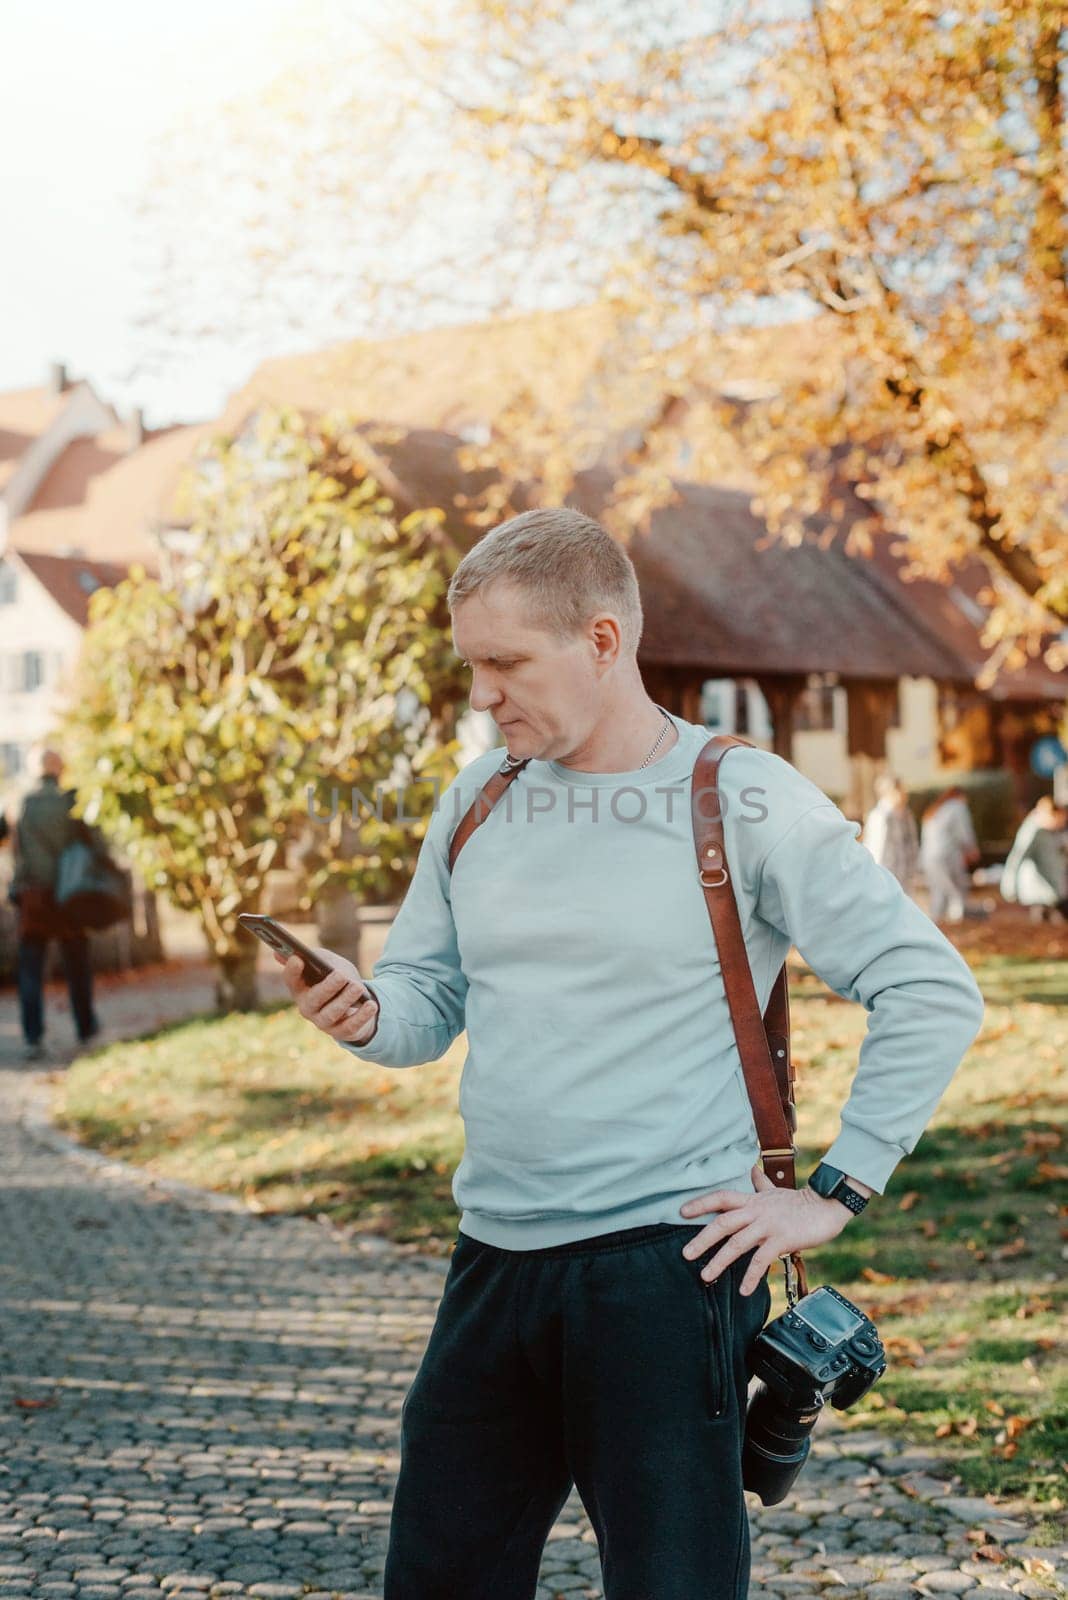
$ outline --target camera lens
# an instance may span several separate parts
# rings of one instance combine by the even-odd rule
[[[748,1408],[743,1455],[743,1486],[759,1494],[764,1505],[778,1504],[785,1498],[810,1453],[812,1430],[819,1413],[814,1411],[797,1414],[784,1410],[780,1400],[759,1380]]]

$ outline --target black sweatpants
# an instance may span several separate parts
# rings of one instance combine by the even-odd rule
[[[430,1340],[401,1412],[401,1457],[384,1578],[384,1600],[532,1600],[546,1538],[575,1483],[597,1536],[606,1600],[745,1600],[750,1576],[749,1527],[740,1476],[747,1393],[746,1349],[766,1322],[772,1298],[766,1276],[750,1296],[737,1288],[755,1252],[747,1251],[708,1285],[699,1274],[724,1243],[690,1261],[680,1251],[703,1222],[631,1228],[561,1246],[525,1251],[504,1250],[459,1233]]]

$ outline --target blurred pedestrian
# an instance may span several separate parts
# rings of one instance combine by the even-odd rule
[[[875,780],[876,803],[868,813],[863,826],[862,841],[878,863],[890,871],[905,891],[909,892],[918,864],[919,844],[918,829],[908,802],[907,790],[899,778],[889,773],[882,773]]]
[[[58,939],[78,1038],[84,1044],[101,1030],[94,1010],[88,936],[84,928],[73,926],[55,901],[53,893],[60,855],[69,841],[86,835],[86,825],[70,815],[76,791],[60,789],[63,760],[57,751],[45,748],[40,755],[40,779],[37,786],[24,796],[15,830],[15,862],[9,897],[18,907],[17,985],[26,1061],[44,1059],[43,982],[47,949],[51,939]]]
[[[929,803],[922,814],[920,834],[920,861],[930,894],[929,914],[934,921],[960,922],[965,914],[971,871],[979,862],[981,856],[965,794],[961,786],[951,786]]]
[[[1054,768],[1052,779],[1052,797],[1054,805],[1060,808],[1068,809],[1068,761],[1063,761]]]
[[[1052,796],[1042,796],[1021,823],[1005,863],[1000,883],[1002,897],[1021,905],[1044,910],[1053,908],[1068,918],[1068,807],[1058,805]]]

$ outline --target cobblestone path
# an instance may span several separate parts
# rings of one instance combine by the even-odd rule
[[[217,1595],[292,1597],[379,1596],[397,1454],[400,1407],[432,1326],[447,1263],[307,1221],[258,1217],[235,1201],[167,1184],[73,1147],[47,1124],[45,1074],[0,1064],[0,1595],[106,1600]],[[1032,1545],[1021,1507],[962,1498],[931,1455],[893,1447],[877,1433],[848,1433],[833,1410],[817,1426],[812,1455],[787,1506],[765,1509],[748,1496],[753,1550],[751,1598],[813,1594],[893,1600],[920,1595],[1062,1597],[1068,1594],[1068,1547]],[[574,1492],[545,1547],[538,1598],[601,1596],[596,1545],[580,1500]]]

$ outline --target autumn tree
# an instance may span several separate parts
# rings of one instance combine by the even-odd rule
[[[511,182],[538,204],[579,192],[626,249],[604,261],[604,281],[633,327],[632,361],[661,349],[669,378],[620,483],[621,532],[635,501],[646,510],[670,481],[679,415],[703,409],[710,439],[725,424],[735,429],[762,481],[754,507],[773,531],[797,542],[814,513],[836,513],[843,482],[871,504],[872,516],[851,530],[856,546],[885,524],[906,536],[916,569],[939,575],[947,563],[975,551],[988,563],[997,604],[987,641],[1038,643],[1052,613],[1068,618],[1068,318],[1064,108],[1065,6],[1045,0],[1001,0],[989,7],[952,9],[905,0],[810,0],[796,7],[721,7],[713,27],[681,3],[652,6],[637,27],[631,8],[589,0],[463,0],[402,48],[420,80],[447,93],[465,144],[507,167]],[[790,306],[823,321],[823,359],[762,402],[728,402],[708,383],[725,317],[736,311]],[[701,476],[699,452],[686,471]]]
[[[425,0],[384,43],[397,63],[391,127],[373,152],[365,116],[352,101],[333,118],[327,184],[321,158],[325,129],[302,148],[301,129],[320,116],[321,92],[270,119],[301,214],[320,203],[380,230],[379,285],[416,294],[424,277],[400,243],[391,254],[389,220],[406,229],[432,200],[456,201],[479,172],[489,218],[480,267],[472,263],[468,235],[451,282],[458,303],[481,278],[489,305],[520,239],[512,293],[551,262],[553,291],[611,300],[621,326],[587,395],[585,417],[540,414],[521,396],[496,419],[493,438],[467,460],[501,469],[487,520],[507,509],[506,481],[537,478],[544,499],[566,499],[576,470],[629,428],[609,521],[624,539],[671,490],[685,433],[687,477],[715,476],[724,428],[739,440],[760,483],[753,507],[776,535],[798,543],[816,515],[836,521],[847,485],[872,509],[848,534],[857,550],[882,526],[901,534],[917,570],[936,576],[965,554],[978,553],[991,575],[993,661],[1017,662],[1068,609],[1065,533],[1068,434],[1063,5],[1049,0],[995,0],[990,6],[949,8],[910,0],[816,0],[745,6],[652,0],[639,11],[620,0],[461,0],[446,6]],[[820,357],[806,370],[772,362],[765,396],[725,394],[721,356],[723,331],[749,321],[779,323],[784,343],[803,317],[821,330]],[[396,149],[422,148],[422,173],[407,183],[383,181]],[[352,80],[354,62],[325,37],[321,80]],[[643,406],[620,412],[620,371],[647,376]],[[428,316],[449,302],[439,262]],[[515,230],[501,225],[496,199],[510,191]],[[369,261],[349,289],[366,301]],[[333,269],[335,302],[345,304],[343,276]],[[437,137],[420,143],[430,118]]]
[[[79,696],[60,731],[81,808],[126,848],[148,883],[199,916],[218,970],[217,999],[222,1010],[254,1005],[257,944],[236,925],[238,913],[260,908],[267,872],[281,861],[285,841],[312,834],[310,897],[341,884],[358,896],[400,892],[437,791],[455,773],[453,720],[467,693],[451,649],[445,591],[455,559],[437,511],[400,514],[367,469],[365,444],[344,417],[305,418],[292,411],[264,411],[237,437],[218,437],[197,458],[183,487],[190,527],[180,555],[165,556],[159,580],[135,570],[127,581],[94,594],[79,672]]]

